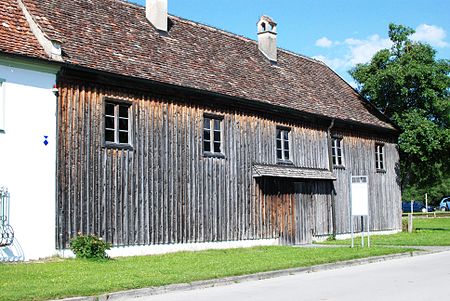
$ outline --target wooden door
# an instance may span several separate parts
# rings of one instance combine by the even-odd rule
[[[296,210],[295,206],[296,202],[293,183],[291,180],[278,178],[261,178],[257,180],[257,185],[261,191],[261,207],[264,208],[262,214],[263,224],[268,224],[270,225],[269,229],[272,229],[272,236],[280,239],[283,244],[291,245],[296,243]]]

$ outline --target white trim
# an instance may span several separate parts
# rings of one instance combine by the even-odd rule
[[[276,143],[278,142],[278,136],[277,138],[278,130],[280,134],[281,148],[282,149],[278,149],[277,144],[275,144],[276,148],[276,157],[277,161],[288,161],[286,162],[292,161],[291,154],[292,156],[292,147],[291,149],[292,142],[291,133],[291,129],[277,127],[276,132]],[[278,150],[281,150],[281,158],[278,158],[278,153],[277,155]],[[284,137],[284,133],[287,133],[288,137],[287,141]],[[285,152],[286,151],[288,151],[289,155],[288,159],[287,157],[286,159]],[[286,140],[288,143],[288,147],[286,150],[285,145]]]
[[[172,253],[186,251],[198,251],[216,249],[251,248],[249,247],[264,246],[275,246],[280,245],[279,239],[262,239],[260,240],[251,240],[235,241],[219,242],[197,243],[175,244],[161,245],[139,246],[119,247],[115,247],[108,251],[107,250],[108,256],[113,258],[117,257],[136,256],[154,255]],[[74,254],[71,250],[66,249],[58,251],[58,255],[64,258],[73,258]]]
[[[24,15],[29,25],[32,32],[48,56],[52,59],[58,61],[63,61],[62,56],[61,42],[51,38],[47,36],[47,35],[41,28],[30,13],[25,5],[22,0],[18,0],[19,7],[21,8]]]
[[[402,231],[403,230],[400,229],[396,230],[390,230],[374,231],[370,231],[370,233],[371,237],[375,235],[391,235],[396,234],[402,232]],[[336,235],[336,240],[344,240],[352,238],[350,233],[345,233],[347,234],[340,234]],[[317,236],[313,238],[314,243],[315,242],[322,242],[328,239],[330,235],[325,235],[323,236]],[[359,237],[361,236],[361,232],[357,233],[353,233],[354,237]]]
[[[5,99],[5,80],[1,78],[0,79],[0,134],[5,133],[5,120],[6,116],[5,109],[6,106],[5,105],[6,100]]]

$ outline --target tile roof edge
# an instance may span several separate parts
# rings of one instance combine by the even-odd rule
[[[53,39],[46,33],[35,19],[35,18],[29,11],[25,4],[22,0],[17,0],[17,3],[21,10],[31,31],[36,39],[50,59],[57,61],[63,61],[61,53],[61,42],[57,39]]]
[[[370,114],[371,113],[377,117],[382,118],[382,120],[392,126],[396,131],[400,131],[400,128],[387,116],[379,110],[376,106],[366,99],[353,87],[341,76],[330,67],[324,63],[322,64],[342,80],[347,86],[351,88],[352,91],[359,100],[363,105],[368,105],[374,110],[373,114],[371,111]]]
[[[128,80],[135,82],[149,82],[156,85],[160,85],[177,89],[182,89],[208,95],[214,95],[220,97],[229,98],[245,102],[245,103],[250,102],[259,106],[263,106],[276,107],[280,109],[287,110],[290,112],[295,112],[304,116],[308,116],[314,118],[318,118],[324,120],[329,120],[334,119],[349,125],[356,125],[364,127],[368,131],[376,130],[374,131],[382,130],[391,133],[398,134],[399,130],[396,126],[389,123],[386,125],[377,125],[365,122],[349,119],[337,118],[315,113],[312,113],[293,108],[284,104],[276,104],[260,99],[254,99],[235,96],[214,91],[196,88],[184,85],[173,84],[141,77],[124,75],[104,70],[91,68],[68,62],[63,62],[66,67],[73,68],[76,70],[103,74],[114,77],[125,78]]]

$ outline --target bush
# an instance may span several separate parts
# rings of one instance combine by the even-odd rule
[[[83,235],[79,234],[78,236],[71,240],[70,245],[70,249],[73,251],[77,258],[94,259],[107,259],[108,255],[106,254],[106,250],[110,250],[112,245],[106,242],[94,235]]]

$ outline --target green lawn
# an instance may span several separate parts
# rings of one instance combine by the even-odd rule
[[[450,218],[414,218],[413,222],[413,226],[416,228],[427,228],[431,229],[435,228],[442,229],[450,229]]]
[[[282,269],[307,266],[373,256],[377,256],[410,251],[410,249],[405,249],[376,247],[371,249],[329,248],[264,247],[245,249],[215,250],[196,252],[184,252],[157,256],[131,257],[99,262],[73,259],[69,260],[56,259],[50,262],[38,263],[0,264],[0,300],[42,300],[74,296],[81,296],[94,295],[122,290],[189,282]]]
[[[450,246],[450,231],[438,230],[430,230],[436,228],[450,229],[450,218],[414,218],[413,223],[414,228],[421,228],[427,230],[416,230],[411,233],[404,232],[392,235],[387,235],[371,236],[371,244],[377,246]],[[351,240],[337,240],[335,241],[328,241],[324,244],[350,245]],[[355,244],[360,246],[361,242],[360,238],[355,238]]]

